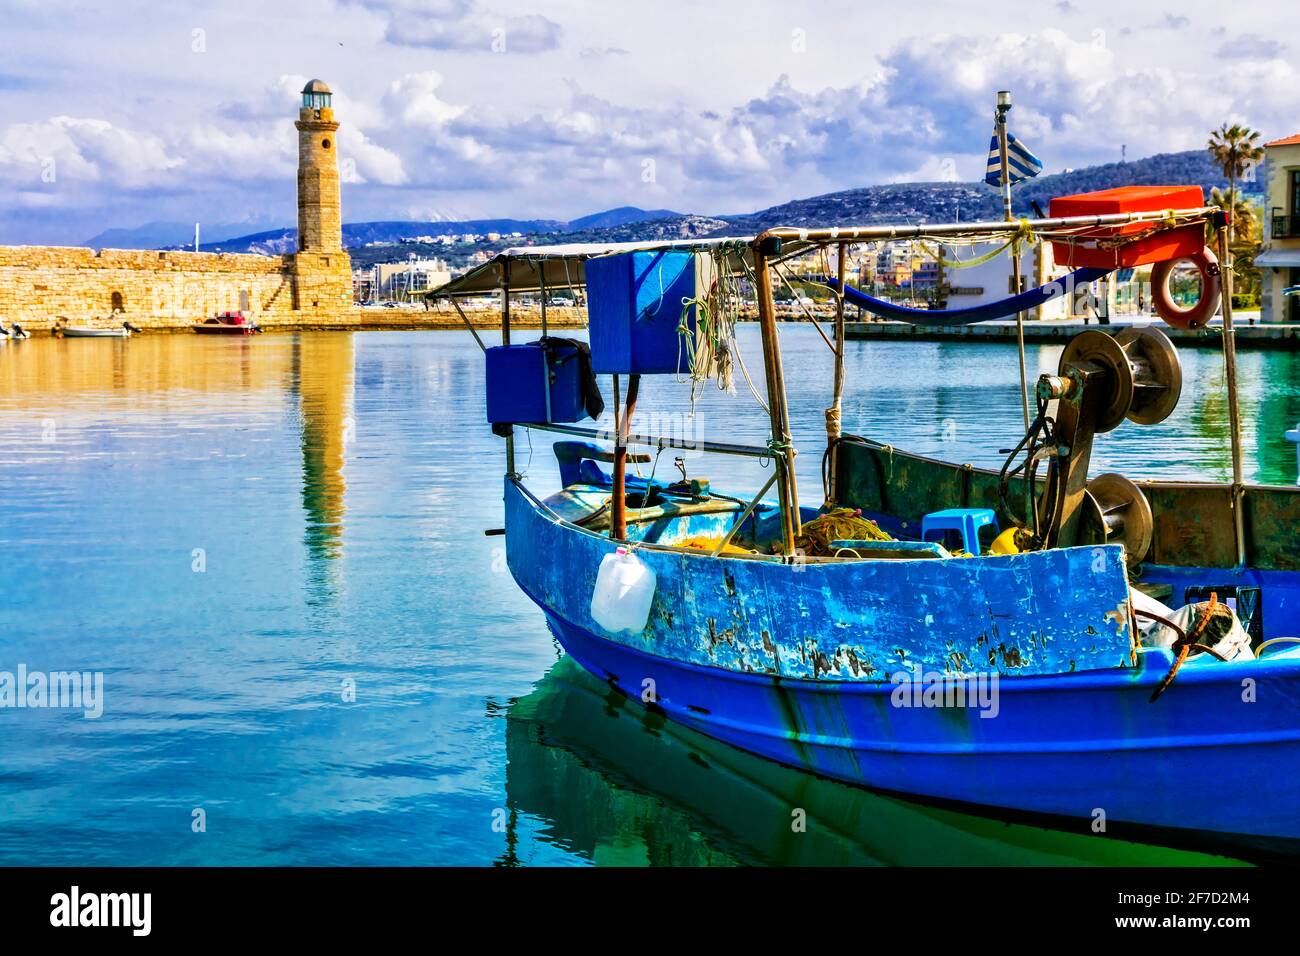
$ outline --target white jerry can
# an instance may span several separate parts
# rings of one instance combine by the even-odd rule
[[[612,633],[626,632],[639,633],[646,627],[656,586],[656,577],[653,571],[625,547],[619,547],[616,552],[605,556],[601,563],[592,597],[590,609],[592,617],[601,628]]]

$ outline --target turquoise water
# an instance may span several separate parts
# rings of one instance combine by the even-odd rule
[[[502,443],[482,423],[482,360],[467,333],[320,333],[228,340],[146,335],[129,340],[32,340],[0,347],[0,670],[103,672],[103,717],[66,709],[0,709],[0,864],[388,864],[1182,862],[1199,857],[921,808],[788,771],[630,712],[562,660],[537,610],[519,594],[505,568],[502,539],[481,533],[501,524]],[[998,346],[850,342],[844,428],[907,448],[991,466],[1020,435],[1015,350]],[[1223,369],[1215,353],[1184,351],[1185,399],[1165,426],[1124,426],[1099,440],[1098,465],[1131,475],[1225,476]],[[1295,481],[1294,447],[1281,436],[1300,419],[1300,360],[1288,353],[1242,354],[1251,478],[1284,484]],[[783,329],[804,501],[818,500],[822,408],[830,391],[830,353],[808,327]],[[648,421],[714,441],[763,441],[766,417],[743,387],[735,398],[707,391],[690,421],[686,386],[655,379],[642,394]],[[767,477],[755,463],[687,458],[685,468],[731,490],[752,490]],[[519,437],[519,459],[535,488],[551,491],[557,476],[545,433]],[[742,328],[742,346],[756,374],[760,366],[754,328]],[[808,833],[790,834],[791,802],[809,810]],[[1055,367],[1056,348],[1030,349],[1033,368]],[[657,475],[676,474],[669,452],[655,466]]]

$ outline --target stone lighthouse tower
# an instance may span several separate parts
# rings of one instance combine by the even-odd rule
[[[336,134],[340,124],[334,118],[331,89],[322,81],[314,78],[303,89],[299,117],[295,125],[299,134],[299,160],[297,182],[298,226],[298,251],[295,257],[295,307],[305,311],[333,312],[346,310],[351,304],[351,262],[342,245],[339,176]]]

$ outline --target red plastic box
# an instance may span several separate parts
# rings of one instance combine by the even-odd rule
[[[1054,263],[1073,269],[1085,267],[1111,269],[1130,267],[1189,256],[1198,252],[1204,247],[1204,226],[1200,223],[1163,229],[1149,236],[1117,246],[1101,246],[1098,241],[1142,233],[1153,227],[1151,222],[1102,227],[1086,231],[1073,243],[1053,242]],[[1205,205],[1202,189],[1197,186],[1129,186],[1094,192],[1054,198],[1050,201],[1049,214],[1051,218],[1201,208]]]

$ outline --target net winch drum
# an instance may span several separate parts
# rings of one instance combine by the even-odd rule
[[[1141,489],[1129,479],[1116,473],[1106,473],[1091,479],[1086,486],[1085,505],[1081,543],[1121,544],[1125,547],[1126,563],[1133,568],[1144,559],[1152,544],[1154,528],[1152,508]]]
[[[1165,420],[1175,408],[1181,395],[1182,379],[1181,365],[1175,347],[1164,333],[1154,328],[1129,328],[1114,337],[1100,330],[1087,330],[1075,336],[1064,349],[1058,366],[1059,374],[1066,375],[1070,366],[1083,362],[1093,362],[1108,371],[1109,392],[1098,405],[1099,411],[1094,431],[1100,433],[1112,430],[1126,418],[1138,424],[1156,424]]]
[[[1170,416],[1181,394],[1182,372],[1176,349],[1164,333],[1155,328],[1126,329],[1115,337],[1099,330],[1087,330],[1075,336],[1062,352],[1057,375],[1042,375],[1039,384],[1039,397],[1058,400],[1053,437],[1061,449],[1051,459],[1043,508],[1046,519],[1044,538],[1050,548],[1102,543],[1122,543],[1130,567],[1140,563],[1150,549],[1154,525],[1150,505],[1136,485],[1121,476],[1109,474],[1088,481],[1087,476],[1094,435],[1112,430],[1126,418],[1138,424],[1157,424]]]

